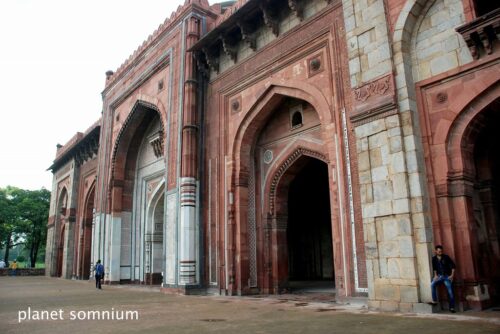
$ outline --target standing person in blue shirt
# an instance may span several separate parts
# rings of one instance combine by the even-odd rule
[[[95,273],[96,284],[96,288],[101,289],[101,281],[104,277],[104,267],[101,263],[101,260],[98,260],[94,269]]]
[[[444,284],[447,290],[449,301],[449,310],[453,313],[455,313],[455,303],[452,283],[454,278],[455,268],[456,268],[455,264],[451,258],[447,255],[443,253],[443,248],[441,245],[437,245],[435,248],[436,255],[432,257],[432,263],[434,275],[432,282],[431,281],[432,300],[431,305],[437,305],[437,285]]]

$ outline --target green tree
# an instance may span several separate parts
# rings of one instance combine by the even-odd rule
[[[34,268],[40,247],[45,245],[46,240],[47,222],[50,203],[50,192],[43,188],[41,190],[27,191],[26,190],[22,191],[22,199],[18,202],[19,224],[19,231],[24,234],[25,240],[25,247],[29,250],[30,266]]]
[[[8,187],[4,189],[0,188],[0,247],[5,248],[4,261],[8,264],[10,249],[16,245],[20,238],[19,224],[18,223],[19,216],[17,208],[19,199],[10,193],[15,192],[19,189],[12,187]]]
[[[29,252],[30,266],[34,268],[39,250],[45,245],[46,237],[46,227],[50,202],[50,192],[43,188],[40,190],[25,190],[13,187],[9,187],[0,190],[0,240],[2,240],[5,248],[5,261],[7,262],[10,248],[22,243]]]

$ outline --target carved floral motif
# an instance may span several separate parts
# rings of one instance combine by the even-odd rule
[[[391,86],[391,76],[386,76],[376,81],[371,82],[354,90],[354,95],[356,100],[359,101],[364,102],[372,96],[375,95],[384,95],[388,91]]]

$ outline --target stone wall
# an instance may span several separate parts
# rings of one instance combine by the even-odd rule
[[[392,65],[390,47],[388,41],[388,29],[384,7],[384,1],[380,0],[343,0],[343,5],[349,63],[351,86],[354,87],[378,77],[391,71]]]
[[[413,78],[415,82],[428,78],[472,61],[472,57],[462,36],[455,31],[455,28],[465,23],[465,19],[461,0],[436,0],[438,1],[429,1],[418,21],[414,32],[412,49],[413,73]]]
[[[360,126],[355,129],[357,142],[362,209],[364,226],[369,288],[370,306],[387,310],[414,311],[418,307],[419,299],[417,257],[416,243],[426,239],[425,229],[421,230],[420,222],[416,217],[412,217],[410,189],[420,186],[411,184],[419,180],[408,180],[408,170],[415,167],[409,166],[405,163],[402,124],[399,113],[385,118],[382,118]],[[423,253],[424,258],[428,253]]]
[[[343,0],[351,86],[353,90],[354,107],[349,113],[354,123],[357,147],[362,212],[365,235],[369,289],[369,306],[386,310],[415,311],[431,311],[423,302],[430,298],[428,293],[430,278],[430,244],[432,233],[428,221],[424,219],[426,208],[423,173],[423,159],[417,143],[418,126],[411,111],[416,109],[413,94],[406,89],[406,85],[413,86],[411,76],[405,77],[398,73],[407,71],[410,64],[403,62],[402,43],[397,38],[407,37],[412,34],[403,34],[398,27],[399,20],[395,24],[396,34],[391,38],[390,18],[395,15],[390,9],[392,5],[380,0]],[[408,1],[402,6],[404,10],[413,1]],[[396,7],[401,8],[399,1]]]
[[[359,175],[367,258],[370,306],[390,310],[406,310],[431,311],[423,302],[430,300],[430,260],[433,236],[426,176],[426,169],[422,144],[422,128],[419,121],[415,89],[416,82],[441,74],[472,61],[471,56],[461,36],[454,31],[470,17],[464,11],[464,6],[461,0],[409,0],[405,1],[343,0],[343,6],[346,29],[350,76],[354,102],[351,118],[354,122],[360,171]]]

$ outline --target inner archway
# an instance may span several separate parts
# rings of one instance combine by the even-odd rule
[[[117,136],[112,158],[112,171],[113,187],[111,191],[111,204],[113,220],[119,221],[121,231],[113,242],[120,245],[120,252],[115,252],[109,262],[116,264],[109,267],[110,281],[123,282],[145,283],[147,278],[151,281],[152,275],[146,277],[146,273],[152,274],[151,268],[150,258],[153,233],[147,230],[147,206],[156,187],[161,181],[165,172],[164,141],[165,135],[163,114],[157,106],[139,99],[130,112]],[[148,240],[146,244],[146,233]]]
[[[500,99],[497,99],[477,116],[469,126],[469,130],[464,138],[464,150],[471,152],[467,155],[473,162],[472,167],[474,171],[474,182],[472,203],[473,211],[473,219],[470,223],[475,231],[475,247],[474,258],[477,277],[480,283],[488,285],[488,292],[493,303],[500,303],[500,270],[498,264],[500,260],[500,160],[497,146],[500,141],[500,134],[495,126],[500,123],[500,116],[498,112],[500,105]]]
[[[452,247],[452,255],[457,259],[457,294],[463,296],[460,300],[465,308],[484,309],[498,303],[500,275],[500,245],[499,240],[500,220],[499,210],[500,206],[499,173],[500,160],[496,152],[500,136],[495,126],[500,122],[500,99],[496,88],[493,87],[477,97],[467,106],[459,111],[448,133],[446,151],[448,155],[448,197],[444,205],[450,205],[451,213],[449,229],[441,222],[441,238],[437,241]]]
[[[164,247],[163,240],[163,231],[165,211],[164,205],[165,203],[164,186],[162,186],[156,193],[151,202],[146,223],[146,232],[144,237],[145,259],[145,272],[144,283],[150,285],[158,285],[162,283],[164,269],[163,264],[163,251]]]
[[[331,215],[327,164],[317,159],[308,158],[305,163],[290,184],[288,192],[288,220],[287,229],[289,286],[293,290],[301,289],[334,288],[334,275],[331,220]]]
[[[248,180],[236,181],[242,184],[248,183],[248,195],[241,186],[236,194],[238,198],[248,198],[248,206],[240,210],[246,214],[240,222],[249,224],[245,228],[248,232],[248,281],[249,287],[259,288],[262,293],[280,293],[308,289],[324,289],[326,283],[331,293],[334,286],[334,268],[332,232],[332,217],[330,196],[331,186],[329,168],[328,150],[319,113],[313,105],[307,101],[289,96],[282,96],[265,105],[260,114],[261,122],[254,127],[256,134],[249,142],[253,156],[248,167],[248,172],[238,174],[242,176],[248,175]],[[301,117],[299,125],[295,118],[299,113]]]
[[[62,188],[61,194],[60,194],[57,206],[56,231],[58,231],[55,237],[56,239],[55,261],[56,265],[55,269],[54,276],[59,277],[63,277],[63,259],[65,244],[65,228],[68,200],[68,194],[66,188]]]
[[[85,280],[90,278],[91,256],[92,234],[92,225],[94,213],[95,182],[91,187],[91,189],[87,197],[85,208],[84,216],[82,222],[82,227],[80,230],[80,235],[79,266],[78,270],[80,275],[80,278]]]

